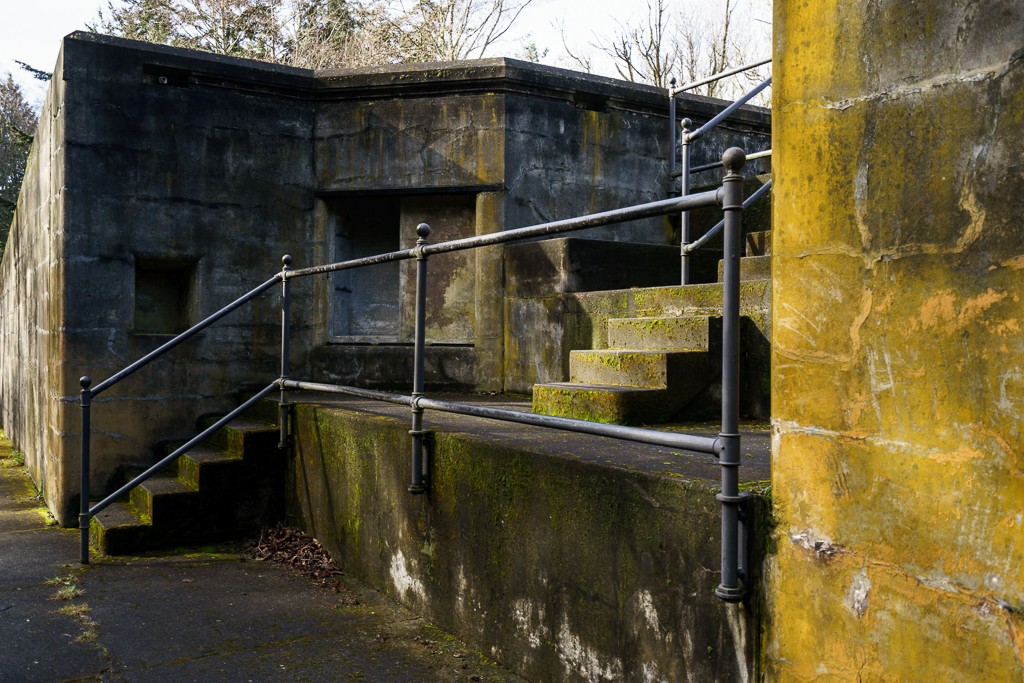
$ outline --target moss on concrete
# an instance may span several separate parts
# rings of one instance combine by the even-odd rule
[[[734,642],[725,607],[712,596],[716,576],[704,568],[717,566],[718,503],[706,485],[581,463],[567,449],[561,457],[543,453],[569,447],[563,435],[516,432],[516,445],[453,431],[435,432],[432,442],[432,479],[428,496],[408,495],[409,442],[407,421],[344,410],[299,406],[289,514],[317,536],[350,573],[367,580],[433,621],[532,679],[582,680],[604,672],[619,680],[643,680],[644,667],[666,680],[738,675],[735,646],[749,657],[753,641]],[[678,634],[688,633],[702,656],[694,657]],[[715,655],[703,656],[710,645]]]
[[[1023,340],[1020,205],[1024,182],[1016,169],[1024,152],[1024,65],[1019,54],[1024,15],[1015,1],[973,2],[862,3],[813,0],[776,3],[776,61],[797,66],[777,73],[775,92],[773,284],[773,493],[778,519],[778,552],[771,558],[770,619],[765,646],[770,677],[807,681],[820,676],[870,680],[1020,680],[1024,675],[1021,611],[1024,604],[1024,559],[1021,403]]]

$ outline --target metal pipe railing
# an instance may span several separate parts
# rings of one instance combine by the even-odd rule
[[[129,376],[146,365],[212,325],[224,317],[269,289],[281,280],[282,275],[278,274],[273,277],[195,325],[175,337],[100,383],[90,390],[90,395],[93,397]]]
[[[432,244],[427,243],[430,229],[426,223],[418,225],[416,247],[360,259],[295,270],[290,269],[291,257],[283,257],[281,273],[158,349],[90,391],[90,378],[82,377],[82,479],[80,524],[82,536],[82,564],[89,563],[89,522],[100,511],[275,390],[281,391],[280,430],[282,447],[289,443],[285,390],[312,390],[342,393],[407,405],[412,411],[411,493],[425,493],[429,486],[429,456],[423,418],[426,409],[596,435],[716,455],[722,472],[722,581],[715,593],[723,600],[734,601],[743,599],[745,570],[739,545],[745,536],[741,511],[745,500],[738,491],[740,436],[738,432],[739,257],[743,178],[739,173],[746,159],[743,151],[733,147],[722,157],[727,173],[720,189],[518,229]],[[725,210],[726,267],[723,289],[722,424],[718,437],[659,432],[655,430],[603,424],[426,398],[424,393],[427,263],[430,254],[451,252],[586,229],[641,218],[658,216],[719,204]],[[256,296],[277,283],[282,282],[281,343],[281,375],[273,383],[95,505],[89,507],[89,476],[91,399],[98,393]],[[413,387],[411,396],[350,387],[289,380],[290,297],[289,282],[296,278],[412,258],[417,260]]]
[[[683,249],[686,254],[692,253],[703,246],[721,231],[725,225],[725,221],[721,220],[701,237],[692,243],[684,245]],[[772,180],[770,179],[744,200],[742,205],[745,210],[758,201],[762,197],[769,192],[772,186]]]
[[[688,141],[694,141],[700,138],[708,132],[714,129],[723,121],[729,117],[750,100],[771,84],[772,76],[768,78],[750,90],[697,129],[689,133],[687,137]]]
[[[738,489],[740,460],[739,407],[739,292],[743,178],[739,172],[745,163],[744,152],[732,148],[722,157],[727,173],[723,180],[724,239],[721,392],[721,432],[719,437],[725,444],[719,458],[722,491],[717,497],[721,504],[721,580],[715,593],[722,600],[732,602],[740,601],[745,594],[739,561],[740,511],[745,502]]]
[[[452,252],[604,226],[622,222],[666,215],[680,211],[720,205],[719,190],[711,190],[684,197],[676,197],[573,218],[438,243],[367,257],[290,271],[286,276],[290,279],[416,258],[420,249],[426,255]]]
[[[675,88],[675,79],[673,78],[669,90],[669,94],[673,99],[676,94],[699,87],[751,69],[771,63],[773,58],[769,57],[758,61],[752,62],[727,70],[712,75],[703,79],[693,81]]]
[[[723,164],[720,160],[711,163],[693,167],[690,168],[690,175],[706,171],[722,168]],[[747,156],[747,162],[769,157],[773,154],[771,148],[760,152],[754,153]]]
[[[280,276],[282,288],[280,379],[284,381],[288,377],[290,361],[290,284],[287,276],[293,258],[287,254],[282,257],[282,270]],[[279,400],[279,442],[278,447],[283,450],[289,446],[289,417],[287,399],[285,390],[281,388]]]
[[[725,445],[716,437],[708,437],[618,425],[598,423],[574,419],[549,416],[498,408],[412,396],[348,386],[288,380],[281,384],[290,389],[347,395],[414,407],[450,413],[599,436],[714,455],[718,455]]]
[[[412,423],[410,434],[412,438],[411,469],[411,481],[408,491],[413,494],[421,494],[426,492],[425,481],[425,462],[424,455],[425,433],[423,429],[423,408],[415,401],[424,396],[425,376],[425,345],[427,270],[427,256],[424,249],[428,246],[427,238],[430,233],[430,227],[425,222],[417,225],[416,260],[415,310],[413,387],[412,391],[413,401],[411,405]]]
[[[691,167],[691,154],[690,145],[718,126],[725,120],[771,84],[771,76],[747,92],[697,129],[689,130],[692,123],[687,117],[681,121],[680,154],[681,159],[678,174],[680,178],[680,194],[683,198],[688,195],[690,187],[690,175],[699,171],[717,168],[719,164],[706,165],[695,169]],[[691,284],[691,276],[690,255],[694,249],[691,242],[692,234],[689,209],[682,209],[680,217],[680,280],[683,285]],[[670,89],[670,150],[673,157],[670,169],[675,169],[675,92]],[[724,72],[717,77],[723,77],[767,63],[770,59],[740,67],[730,73]],[[697,81],[679,90],[702,84]],[[712,77],[708,82],[717,78]]]

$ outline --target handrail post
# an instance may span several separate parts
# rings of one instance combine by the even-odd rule
[[[289,409],[284,382],[288,377],[290,361],[290,285],[288,275],[293,258],[287,254],[281,258],[282,264],[281,278],[282,288],[281,326],[280,390],[279,405],[279,442],[278,447],[283,450],[289,447]]]
[[[681,178],[681,196],[688,196],[690,189],[690,169],[691,165],[689,143],[690,126],[693,124],[689,118],[684,118],[681,123],[681,164],[680,168]],[[691,225],[689,211],[682,211],[681,216],[681,285],[687,285],[691,283],[690,258],[687,247],[691,242]]]
[[[410,434],[412,438],[411,481],[408,491],[413,494],[423,494],[426,490],[424,479],[425,462],[423,455],[425,433],[423,429],[423,409],[418,402],[424,395],[425,335],[425,314],[427,279],[427,256],[423,249],[427,244],[430,228],[428,224],[422,223],[416,227],[417,239],[415,252],[416,264],[416,290],[414,344],[414,372],[412,394],[412,427]]]
[[[746,590],[740,579],[740,541],[746,534],[740,534],[740,508],[746,500],[739,492],[738,469],[740,465],[739,402],[739,309],[740,261],[743,177],[739,174],[746,160],[744,152],[738,148],[729,148],[723,155],[723,164],[726,170],[722,191],[722,207],[725,215],[723,273],[722,368],[721,372],[722,390],[721,438],[723,445],[719,458],[721,474],[721,493],[716,496],[721,503],[722,525],[721,568],[721,582],[714,593],[723,601],[736,602],[743,599]]]
[[[670,81],[670,86],[668,90],[669,101],[668,105],[669,131],[669,157],[670,161],[669,174],[669,196],[673,195],[674,185],[674,180],[677,168],[676,145],[677,147],[676,124],[677,107],[675,86],[677,82],[674,76]]]
[[[81,448],[80,511],[79,517],[80,535],[80,562],[84,565],[89,564],[90,544],[89,534],[90,530],[90,483],[91,455],[90,451],[91,431],[91,402],[92,394],[90,389],[91,379],[88,375],[80,378],[81,391],[80,398],[80,403],[82,410]]]

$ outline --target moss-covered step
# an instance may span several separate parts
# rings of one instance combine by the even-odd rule
[[[277,448],[278,432],[276,427],[241,419],[218,431],[211,440],[220,445],[200,444],[181,456],[167,472],[158,473],[132,490],[126,500],[117,501],[92,519],[90,532],[93,546],[102,554],[117,555],[169,547],[199,544],[239,537],[280,518],[283,503],[281,487],[284,465],[283,457]]]
[[[120,555],[129,554],[151,546],[152,524],[127,502],[119,501],[113,503],[90,520],[90,546],[101,555]]]
[[[276,450],[279,442],[279,430],[275,427],[266,423],[244,418],[240,418],[233,421],[224,428],[213,433],[205,442],[211,446],[244,457],[265,453],[272,449]],[[201,425],[205,427],[216,421],[217,417],[208,417],[200,421]]]
[[[570,383],[624,386],[641,388],[662,389],[682,383],[698,383],[703,387],[713,373],[713,364],[707,352],[687,352],[611,349],[607,350],[579,350],[570,352]]]
[[[721,336],[720,318],[715,316],[696,315],[694,316],[638,318],[613,318],[608,321],[608,348],[614,349],[663,350],[688,351],[707,351],[711,343]]]
[[[651,389],[606,385],[593,385],[565,383],[535,385],[533,395],[533,412],[552,416],[615,424],[643,424],[669,421],[678,410],[666,389]]]

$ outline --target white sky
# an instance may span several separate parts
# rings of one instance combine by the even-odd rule
[[[95,19],[100,8],[106,8],[107,0],[0,0],[0,78],[10,72],[23,88],[30,102],[39,106],[43,98],[45,86],[35,81],[14,62],[19,60],[49,72],[55,64],[62,37],[76,30],[85,29],[85,23]],[[644,14],[647,0],[534,0],[534,4],[524,10],[515,29],[519,34],[506,41],[503,50],[491,50],[492,55],[520,56],[523,44],[532,40],[540,50],[549,49],[545,63],[572,68],[573,64],[564,56],[561,39],[556,24],[561,23],[567,27],[573,49],[594,50],[588,46],[600,36],[612,35],[619,25]],[[770,19],[766,0],[746,0],[736,12],[762,21]],[[669,0],[679,9],[696,6],[711,10],[721,6],[721,0]],[[595,56],[595,71],[611,75],[608,65]],[[751,24],[761,29],[767,41],[767,25]]]

